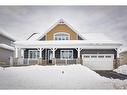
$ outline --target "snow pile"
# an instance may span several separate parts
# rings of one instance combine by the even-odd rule
[[[116,69],[114,70],[115,72],[127,75],[127,65],[123,65],[121,66],[120,66]]]
[[[86,67],[81,65],[77,65],[61,66],[42,66],[34,65],[34,66],[16,67],[11,67],[3,69],[4,68],[0,68],[0,89],[118,89],[123,89],[127,88],[127,81],[115,80],[102,77],[98,74]]]

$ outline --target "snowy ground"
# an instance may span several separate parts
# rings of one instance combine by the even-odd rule
[[[0,67],[0,89],[127,89],[127,80],[121,81],[123,80],[114,79],[110,79],[103,77],[86,67],[81,65],[60,66],[44,66],[34,65],[34,66],[16,67],[11,67],[3,69],[4,68]]]
[[[116,69],[114,70],[115,72],[127,75],[127,65],[123,65],[121,66],[120,66]]]

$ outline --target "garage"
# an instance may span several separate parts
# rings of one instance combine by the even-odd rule
[[[114,54],[82,54],[83,64],[84,65],[88,67],[93,70],[113,70],[113,66]]]

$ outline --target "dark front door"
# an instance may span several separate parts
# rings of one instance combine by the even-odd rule
[[[48,50],[48,64],[52,64],[52,62],[53,52],[50,50]]]

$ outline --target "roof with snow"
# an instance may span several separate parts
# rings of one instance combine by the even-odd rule
[[[15,39],[10,35],[2,30],[0,30],[0,35],[1,35],[8,38],[9,39],[13,41],[16,41],[16,39]]]
[[[61,19],[57,22],[51,27],[46,31],[48,32],[42,33],[35,33],[31,34],[27,40],[30,41],[38,41],[43,37],[52,29],[57,25],[60,24],[66,24],[68,26],[74,31],[83,39],[86,41],[84,42],[88,42],[92,43],[90,42],[95,43],[119,43],[121,42],[117,42],[112,40],[102,33],[80,33],[73,28],[72,26],[62,19]]]
[[[14,47],[4,44],[0,44],[0,48],[3,48],[9,50],[14,51]]]
[[[82,35],[69,24],[65,21],[65,20],[61,19],[59,20],[46,31],[47,32],[41,33],[35,33],[31,34],[27,40],[29,40],[33,41],[38,40],[45,36],[49,31],[59,24],[64,24],[68,26],[70,28],[82,38],[85,39]]]
[[[35,33],[31,34],[27,40],[21,41],[16,41],[15,44],[16,46],[25,47],[33,48],[34,47],[58,47],[56,48],[61,47],[75,47],[77,48],[79,46],[86,47],[93,46],[92,48],[96,48],[94,46],[104,46],[106,45],[108,49],[112,44],[113,47],[111,48],[116,48],[122,44],[119,42],[114,41],[109,38],[105,35],[101,33],[82,33],[82,34],[78,32],[74,29],[73,28],[72,26],[68,24],[64,21],[62,20],[64,19],[61,19],[51,27],[48,30],[48,31],[43,34],[41,33]],[[83,40],[63,40],[65,41],[51,40],[45,41],[43,40],[44,41],[40,40],[42,41],[39,40],[47,34],[45,33],[47,33],[57,25],[59,24],[66,24],[68,26],[80,36]],[[99,47],[101,48],[103,47]]]
[[[15,46],[15,47],[20,48],[79,48],[94,49],[113,49],[118,48],[122,45],[121,44],[116,42],[116,43],[105,42],[101,43],[99,41],[99,43],[95,41],[93,42],[94,41],[80,40],[65,40],[61,41],[55,40],[49,40],[47,41],[18,41],[14,42]]]
[[[108,37],[102,33],[83,33],[79,35],[82,35],[82,37],[85,41],[86,42],[99,43],[119,43],[121,42],[117,42],[112,40]],[[35,34],[31,36],[28,40],[29,41],[38,41],[41,36],[42,38],[42,33],[35,33]]]

